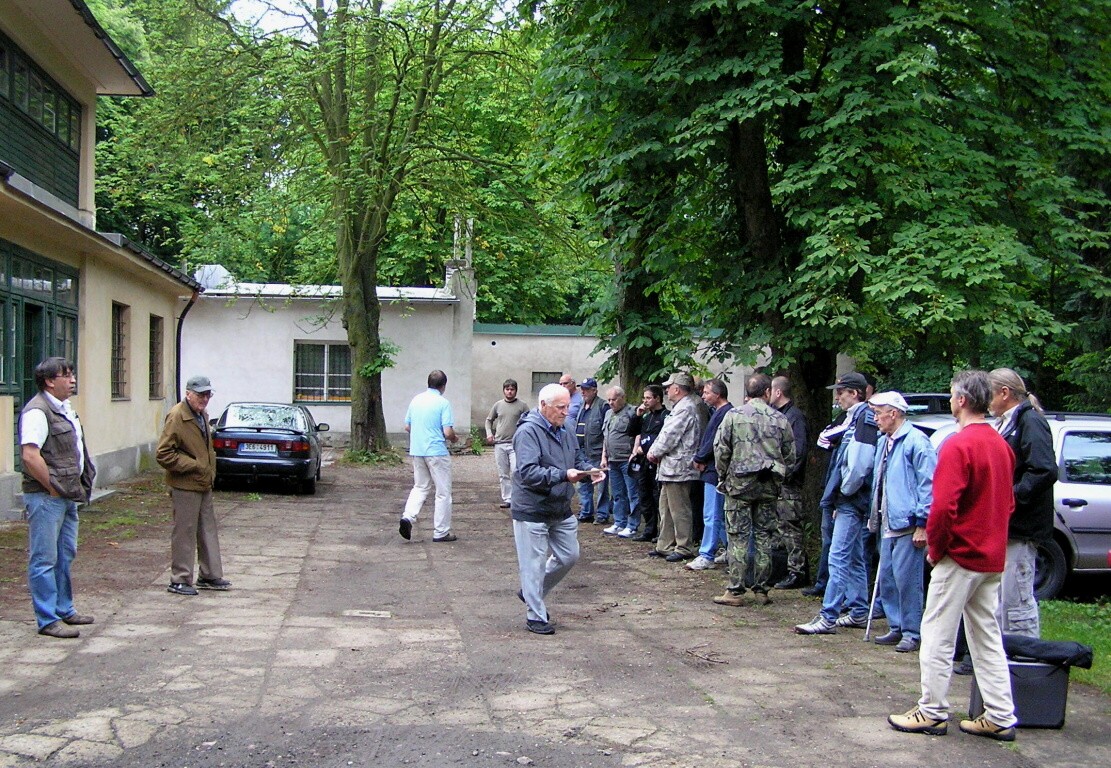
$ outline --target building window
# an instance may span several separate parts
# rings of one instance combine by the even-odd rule
[[[149,326],[149,398],[154,399],[160,399],[164,397],[163,374],[163,318],[151,314]]]
[[[79,146],[79,128],[81,109],[79,103],[67,94],[62,87],[30,61],[23,52],[0,35],[0,96],[8,99],[61,143],[76,151]]]
[[[549,371],[532,372],[532,385],[531,394],[533,399],[538,395],[540,390],[546,385],[552,383],[558,383],[563,374],[559,371],[553,372]]]
[[[322,343],[295,342],[294,400],[304,402],[351,402],[351,393],[352,360],[350,347],[345,343],[326,344]]]
[[[129,396],[128,365],[129,317],[129,307],[113,302],[112,307],[112,337],[111,360],[111,393],[113,399],[125,399]]]

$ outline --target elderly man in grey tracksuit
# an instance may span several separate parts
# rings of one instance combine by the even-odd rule
[[[598,483],[606,479],[602,469],[590,467],[573,431],[563,427],[568,415],[570,397],[567,388],[551,383],[540,390],[538,410],[530,411],[521,420],[512,440],[518,463],[513,474],[511,510],[521,586],[517,596],[527,605],[526,626],[530,632],[547,635],[555,632],[544,598],[572,568],[580,556],[577,536],[578,522],[571,509],[576,483],[586,479]]]

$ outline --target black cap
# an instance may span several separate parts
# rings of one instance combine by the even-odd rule
[[[865,378],[862,374],[855,372],[851,372],[840,375],[836,380],[835,384],[827,387],[827,389],[839,389],[843,388],[852,389],[865,390],[867,386],[867,382]]]

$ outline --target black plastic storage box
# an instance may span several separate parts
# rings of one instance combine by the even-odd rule
[[[1033,728],[1062,728],[1064,724],[1069,680],[1069,668],[1040,662],[1009,660],[1011,685],[1018,727]],[[974,675],[972,683],[969,710],[970,717],[975,719],[984,713],[984,707],[979,688]]]

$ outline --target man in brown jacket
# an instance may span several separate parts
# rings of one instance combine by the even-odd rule
[[[166,418],[156,453],[157,462],[166,470],[166,481],[172,497],[174,521],[171,543],[172,573],[168,592],[181,595],[197,595],[197,589],[227,590],[231,583],[223,578],[212,490],[215,477],[216,459],[206,407],[212,394],[210,378],[203,376],[194,376],[187,381],[185,399],[172,408]],[[194,586],[193,570],[195,552],[199,559],[200,575]]]

